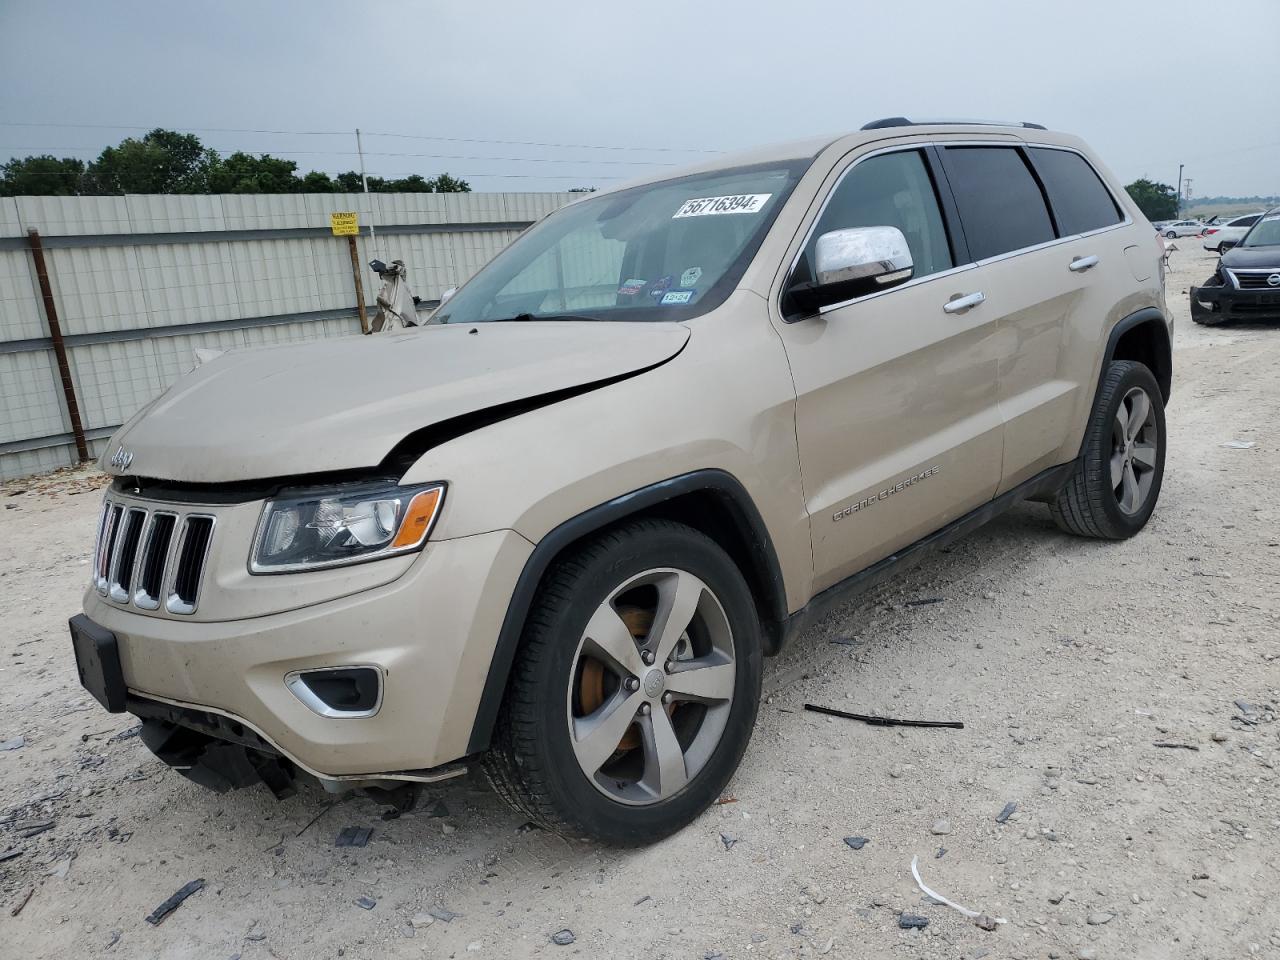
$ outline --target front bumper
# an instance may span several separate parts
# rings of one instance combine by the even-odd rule
[[[130,696],[208,712],[246,725],[299,767],[322,779],[425,779],[413,773],[448,763],[464,755],[506,607],[533,545],[511,530],[430,543],[402,576],[388,584],[350,596],[266,616],[219,622],[182,621],[145,615],[113,605],[90,588],[83,603],[86,617],[116,634],[124,680]],[[323,717],[305,705],[284,683],[291,673],[325,667],[360,665],[379,669],[383,686],[381,704],[372,717]],[[280,589],[287,589],[288,577],[279,577]]]
[[[1280,290],[1243,290],[1230,286],[1191,287],[1189,292],[1191,312],[1193,319],[1207,318],[1213,321],[1280,319]]]

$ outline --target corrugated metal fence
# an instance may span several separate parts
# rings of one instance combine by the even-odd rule
[[[38,229],[85,433],[95,457],[115,428],[193,367],[197,347],[224,349],[359,333],[348,241],[329,232],[329,213],[353,210],[360,212],[359,261],[403,259],[415,294],[427,301],[465,280],[534,221],[574,198],[560,193],[473,193],[469,194],[342,194],[0,198],[0,479],[24,476],[76,462],[76,449],[27,233]],[[378,287],[376,275],[364,274],[365,298],[371,305]],[[371,247],[367,228],[372,218],[378,241]]]

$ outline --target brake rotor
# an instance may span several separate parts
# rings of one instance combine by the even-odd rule
[[[601,661],[592,657],[585,657],[582,665],[579,695],[583,716],[590,715],[605,702],[605,681],[608,671]],[[641,640],[647,636],[652,626],[653,611],[633,606],[624,606],[617,609],[618,614],[635,640]],[[629,751],[641,746],[640,732],[636,724],[632,724],[619,742],[617,751]]]

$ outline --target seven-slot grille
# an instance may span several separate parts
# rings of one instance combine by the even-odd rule
[[[1280,285],[1270,284],[1267,279],[1272,275],[1280,273],[1280,269],[1272,269],[1255,271],[1251,270],[1247,271],[1238,269],[1231,271],[1238,287],[1244,289],[1270,290],[1280,292]]]
[[[99,593],[117,603],[148,611],[158,610],[161,606],[171,614],[188,615],[196,611],[214,526],[214,517],[201,514],[179,514],[169,510],[153,509],[133,503],[120,503],[107,500],[104,506],[99,526],[94,564],[94,583]]]

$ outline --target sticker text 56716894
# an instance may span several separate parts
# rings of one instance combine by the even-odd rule
[[[750,194],[688,199],[673,215],[673,219],[698,216],[729,214],[754,214],[759,212],[773,194]]]

